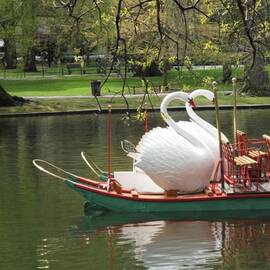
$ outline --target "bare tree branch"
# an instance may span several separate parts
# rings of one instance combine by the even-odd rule
[[[253,40],[251,32],[246,19],[245,16],[244,8],[242,4],[241,0],[236,0],[242,20],[243,25],[244,29],[245,32],[248,39],[253,52],[252,53],[252,63],[251,68],[254,65],[257,51],[256,47]]]
[[[102,32],[103,26],[102,21],[101,10],[99,4],[97,0],[93,0],[94,5],[95,5],[98,12],[99,22],[99,29],[100,27],[99,31]]]

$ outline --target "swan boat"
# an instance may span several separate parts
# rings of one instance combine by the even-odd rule
[[[265,182],[259,185],[253,184],[251,190],[246,189],[244,190],[230,187],[227,184],[224,190],[220,184],[209,185],[203,192],[192,194],[181,194],[171,191],[158,194],[149,194],[139,193],[135,190],[120,188],[116,180],[111,179],[110,183],[98,180],[94,180],[79,176],[65,171],[43,160],[34,160],[34,165],[41,170],[48,173],[53,176],[62,180],[68,187],[77,192],[87,201],[87,211],[111,211],[125,213],[141,213],[162,214],[177,213],[177,215],[200,217],[217,214],[228,216],[228,213],[233,216],[241,215],[242,217],[246,212],[249,216],[253,213],[254,217],[270,215],[270,186],[269,182]]]
[[[82,153],[82,157],[86,163],[99,178],[96,180],[82,177],[66,171],[46,161],[38,159],[33,160],[33,164],[40,170],[54,177],[62,180],[68,187],[77,192],[86,200],[87,211],[111,211],[125,213],[143,213],[162,214],[175,213],[185,216],[207,215],[217,213],[226,215],[230,214],[235,215],[251,214],[255,217],[260,216],[270,216],[270,137],[265,135],[265,141],[260,140],[256,142],[268,148],[268,152],[259,151],[250,156],[248,151],[245,153],[236,154],[236,147],[228,142],[226,137],[223,134],[223,139],[222,150],[225,168],[223,177],[223,181],[211,180],[214,165],[217,161],[216,152],[217,145],[208,138],[209,144],[204,146],[210,157],[209,161],[210,165],[207,169],[207,174],[201,174],[209,177],[207,181],[204,180],[203,185],[199,191],[196,184],[196,192],[183,192],[183,190],[167,188],[154,181],[143,171],[148,165],[136,167],[142,161],[140,152],[138,152],[132,144],[126,152],[134,159],[134,170],[130,172],[115,172],[113,173],[102,171],[86,154]],[[173,122],[170,118],[165,117],[169,125],[179,131],[179,123]],[[213,139],[213,135],[217,130],[211,130],[211,135]],[[139,150],[146,146],[139,144]],[[243,142],[243,138],[239,138],[239,141]],[[199,169],[198,174],[202,173]]]

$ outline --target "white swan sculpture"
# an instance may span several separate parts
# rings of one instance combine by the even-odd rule
[[[220,159],[219,147],[218,136],[218,132],[216,128],[200,117],[194,112],[190,101],[185,104],[187,113],[190,118],[192,122],[180,121],[176,124],[182,127],[189,130],[189,133],[191,133],[198,139],[204,142],[208,146],[212,153],[214,162],[215,162],[215,167],[212,174],[211,178],[212,180],[215,176],[216,167]],[[209,101],[214,101],[214,95],[211,91],[204,89],[198,89],[189,94],[189,96],[192,100],[199,96],[205,96]],[[166,115],[167,113],[167,108],[170,102],[174,100],[179,96],[178,92],[172,93],[166,96],[163,103],[161,107],[161,112]],[[223,133],[222,134],[222,141],[229,141]],[[169,126],[172,120],[171,117],[169,122],[167,122],[168,116],[164,119]]]
[[[166,109],[162,115],[165,120],[169,125],[169,127],[165,128],[158,127],[151,130],[142,137],[137,147],[136,147],[139,152],[139,158],[134,165],[144,171],[157,185],[166,190],[178,190],[184,193],[197,192],[203,189],[209,182],[214,166],[213,158],[211,151],[206,144],[198,139],[190,131],[194,125],[193,123],[188,124],[188,131],[176,124],[166,112]],[[190,101],[188,94],[183,92],[176,92],[174,97],[186,102]],[[167,99],[165,98],[162,102],[161,107],[166,107]]]

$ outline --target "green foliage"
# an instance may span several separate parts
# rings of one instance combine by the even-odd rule
[[[243,63],[243,59],[252,59],[251,54],[254,49],[251,45],[250,36],[254,41],[255,50],[265,55],[265,59],[269,59],[269,33],[270,25],[267,13],[268,2],[259,0],[253,1],[253,8],[247,6],[244,1],[240,1],[246,17],[244,21],[237,1],[230,0],[222,1],[196,1],[196,8],[179,9],[176,1],[140,1],[140,5],[135,1],[123,1],[119,15],[117,12],[118,0],[105,0],[101,1],[83,0],[71,1],[75,6],[63,5],[64,1],[58,1],[44,0],[40,1],[30,0],[0,0],[0,36],[6,38],[15,47],[18,57],[23,56],[26,62],[33,62],[34,56],[47,53],[46,60],[64,62],[76,61],[84,65],[83,59],[88,59],[88,64],[97,64],[97,73],[106,73],[112,59],[112,54],[116,53],[118,61],[122,63],[127,60],[130,68],[136,76],[146,77],[164,74],[162,85],[177,84],[183,86],[187,85],[185,79],[186,74],[175,77],[173,82],[169,82],[170,75],[168,71],[172,65],[180,63],[190,70],[197,64],[232,64],[237,65]],[[204,78],[200,77],[191,79],[191,85],[195,84],[195,81],[207,85],[212,76]],[[91,53],[109,56],[96,59],[87,58]],[[119,16],[118,40],[116,40],[116,16]],[[179,1],[178,4],[187,7],[190,1]],[[121,67],[115,67],[114,71],[121,72]],[[249,27],[250,34],[248,38],[246,28]],[[157,3],[160,3],[160,11],[157,10]],[[16,58],[13,52],[12,57]]]
[[[202,81],[202,85],[206,88],[212,88],[212,84],[214,80],[214,78],[212,77],[207,76],[203,78]]]
[[[192,87],[189,85],[184,84],[181,89],[181,90],[185,92],[189,92],[192,91]]]
[[[192,68],[193,62],[192,64],[192,59],[188,56],[186,56],[184,60],[184,64],[187,68],[191,70]]]
[[[140,105],[137,109],[137,114],[136,112],[135,118],[137,121],[141,121],[142,122],[146,120],[146,112],[144,109],[143,111]]]

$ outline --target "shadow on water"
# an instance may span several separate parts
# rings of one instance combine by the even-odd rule
[[[180,216],[176,214],[157,216],[141,214],[123,215],[119,213],[107,212],[97,216],[86,216],[78,218],[74,223],[76,224],[71,233],[77,237],[81,237],[87,243],[91,242],[99,233],[106,234],[112,256],[117,248],[124,247],[124,253],[132,253],[136,261],[148,269],[237,269],[268,269],[269,265],[268,252],[270,245],[269,241],[270,235],[270,218],[241,218],[241,216],[229,217],[216,215],[192,218]],[[256,250],[256,246],[260,246],[260,251]]]
[[[177,212],[161,213],[125,213],[102,210],[92,210],[87,208],[88,202],[86,202],[84,207],[85,209],[84,213],[85,213],[83,220],[88,228],[97,229],[100,227],[104,227],[112,225],[120,225],[130,223],[146,222],[151,221],[163,220],[186,221],[221,221],[230,219],[233,220],[270,220],[270,214],[266,211],[261,211],[251,212],[247,210],[243,211],[236,211],[220,212],[216,211],[206,212],[193,212],[181,213]]]

